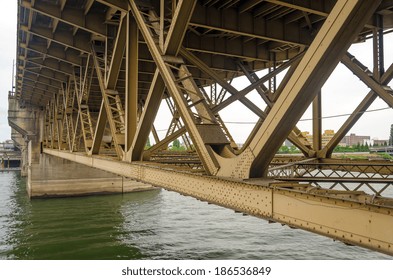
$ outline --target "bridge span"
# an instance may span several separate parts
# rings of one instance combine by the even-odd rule
[[[391,161],[345,160],[332,158],[333,150],[377,98],[393,107],[392,89],[389,85],[393,76],[393,64],[385,68],[384,52],[393,48],[384,42],[384,36],[393,29],[393,5],[391,1],[330,0],[304,1],[282,0],[109,0],[20,0],[18,4],[18,33],[16,86],[9,96],[9,124],[12,129],[12,138],[23,152],[22,173],[29,176],[28,187],[30,196],[51,196],[124,191],[124,178],[116,191],[109,175],[96,169],[134,180],[130,190],[146,189],[145,184],[161,187],[271,221],[310,231],[352,244],[393,255],[393,165]],[[322,109],[321,88],[340,61],[370,89],[329,143],[322,145]],[[259,119],[240,148],[221,113],[239,103]],[[373,41],[373,69],[369,69],[347,49],[352,45],[366,40]],[[297,123],[310,104],[313,109],[313,140],[311,144],[300,132]],[[280,157],[275,154],[287,138],[302,152],[302,157]],[[157,128],[163,108],[170,114],[164,136]],[[77,192],[67,178],[84,180],[83,189],[91,178],[91,186]],[[184,144],[184,152],[167,148],[177,138]],[[249,82],[240,89],[232,82],[241,75]],[[240,118],[241,111],[233,112],[233,118]]]

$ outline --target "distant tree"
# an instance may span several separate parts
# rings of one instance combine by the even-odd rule
[[[289,150],[291,154],[295,153],[299,153],[301,151],[295,146],[291,146],[289,149]]]
[[[393,125],[392,123],[390,131],[389,144],[391,146],[393,146]]]
[[[173,147],[177,149],[181,148],[180,147],[180,143],[179,139],[175,139],[173,142]]]
[[[279,153],[285,154],[289,153],[289,148],[286,146],[281,146],[278,152]]]
[[[175,151],[184,151],[186,150],[185,146],[180,143],[179,139],[177,139],[173,141],[172,144],[172,148],[171,146],[170,150]]]
[[[145,147],[146,150],[150,148],[151,147],[150,140],[148,137]]]
[[[384,145],[385,147],[388,146],[386,141],[385,140]]]

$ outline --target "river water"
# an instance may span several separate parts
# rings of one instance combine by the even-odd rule
[[[83,197],[77,198],[40,199],[28,200],[25,189],[25,178],[20,177],[19,172],[1,172],[0,177],[0,259],[150,259],[393,259],[388,256],[358,247],[348,246],[324,237],[278,224],[270,224],[261,219],[240,214],[233,211],[163,190],[158,190],[120,195]]]

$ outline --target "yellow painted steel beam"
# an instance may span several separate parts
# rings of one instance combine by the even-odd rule
[[[99,154],[100,149],[104,134],[106,125],[107,123],[107,114],[103,98],[102,100],[96,125],[93,140],[92,147],[89,153],[90,155]]]
[[[369,107],[375,100],[378,96],[374,91],[370,91],[362,101],[356,108],[354,111],[348,118],[333,137],[327,144],[319,153],[320,153],[319,157],[331,157],[333,150],[338,144],[341,140],[349,131],[353,126],[360,118]],[[382,76],[381,79],[381,83],[386,86],[393,78],[393,63],[390,66]]]
[[[317,151],[321,150],[322,146],[322,102],[321,97],[322,99],[321,91],[319,91],[314,99],[312,104],[313,124],[313,148],[316,152]]]
[[[127,12],[129,9],[127,1],[119,0],[96,0],[96,1],[106,5],[112,8],[120,10],[123,12]]]
[[[129,152],[131,155],[131,160],[141,160],[145,145],[153,123],[159,108],[163,95],[165,87],[164,81],[157,68],[155,72],[145,104],[145,107],[140,118],[139,125],[136,131],[131,148]],[[183,15],[177,14],[176,19],[171,25],[180,25],[183,31],[177,27],[172,27],[172,31],[171,35],[166,37],[165,46],[168,55],[174,55],[180,47],[182,41],[178,39],[183,37],[186,30],[187,26],[185,19],[189,19],[193,9],[189,9],[194,7],[195,3],[191,2],[181,2],[178,7],[179,11],[184,11]],[[135,19],[140,18],[139,11],[134,2],[130,4],[134,7],[133,11]],[[141,19],[137,23],[140,29],[144,27],[145,33],[145,37],[149,32]],[[175,30],[183,35],[175,34]],[[153,46],[154,42],[150,44]]]
[[[393,96],[391,95],[393,92],[392,88],[386,85],[384,86],[377,81],[372,78],[372,72],[368,72],[364,70],[365,66],[364,66],[351,55],[348,53],[342,58],[342,63],[358,77],[371,89],[382,99],[391,107],[393,108]]]
[[[273,20],[267,20],[261,17],[257,18],[250,12],[239,13],[236,8],[224,9],[220,10],[213,7],[207,7],[203,6],[198,2],[195,7],[195,11],[190,21],[189,25],[193,27],[206,28],[204,29],[223,32],[235,35],[249,37],[255,39],[267,40],[297,46],[306,46],[311,43],[309,35],[306,30],[300,29],[298,24],[290,23],[286,25],[283,21]],[[232,19],[227,21],[216,20],[206,21],[206,19]],[[248,22],[253,22],[253,24],[249,26]],[[254,26],[258,26],[258,28],[254,28]],[[279,30],[279,32],[273,32]],[[235,22],[238,24],[233,24]]]
[[[233,95],[226,99],[218,105],[216,106],[215,110],[219,111],[220,110],[228,106],[234,102],[243,98],[244,97],[253,90],[257,88],[262,84],[280,73],[285,70],[292,64],[297,65],[297,64],[303,56],[305,54],[301,53],[300,53],[289,61],[283,64],[275,70],[254,82],[250,85]]]
[[[85,34],[73,34],[73,32],[67,31],[57,32],[53,33],[53,31],[49,28],[34,25],[30,27],[23,25],[21,25],[19,30],[29,33],[60,44],[74,49],[80,51],[84,53],[90,53],[90,37]]]
[[[46,78],[51,80],[61,82],[59,83],[64,83],[68,81],[68,76],[61,73],[55,72],[45,68],[34,68],[24,67],[20,67],[19,70],[24,72],[25,73],[29,73]]]
[[[240,92],[230,84],[222,79],[215,71],[210,68],[201,60],[197,56],[183,48],[180,50],[180,54],[187,60],[194,65],[199,69],[205,73],[229,93],[233,96],[240,96],[235,100],[240,100],[244,105],[261,118],[262,117],[266,117],[266,114],[253,103],[245,97],[245,93],[242,97]],[[227,99],[213,108],[213,112],[218,112],[223,109],[229,105],[226,101]]]
[[[126,160],[131,161],[131,153],[128,152],[131,148],[137,130],[138,120],[138,73],[139,67],[138,62],[139,54],[139,31],[136,23],[131,13],[132,12],[128,12],[127,17],[126,51],[126,75],[127,79],[126,84],[126,96],[125,117],[126,121],[125,142]]]
[[[145,103],[133,141],[130,152],[131,154],[131,160],[138,161],[142,159],[142,155],[149,135],[151,130],[152,125],[154,121],[162,100],[164,92],[165,86],[164,82],[159,73],[158,68],[154,75]]]
[[[217,175],[242,178],[266,176],[269,164],[279,148],[311,102],[349,47],[353,40],[378,6],[380,1],[367,2],[351,0],[337,2],[331,13],[283,89],[268,115],[248,147],[241,155],[234,159],[220,159],[220,165],[226,167],[221,169]]]
[[[172,21],[176,24],[171,24],[167,35],[167,39],[165,41],[163,52],[165,54],[177,55],[181,45],[183,41],[184,36],[187,30],[188,29],[183,26],[187,26],[193,13],[195,6],[197,2],[196,0],[178,0],[176,8]]]
[[[308,13],[315,14],[320,16],[327,17],[330,11],[326,11],[326,6],[330,4],[330,5],[332,9],[332,1],[318,1],[318,3],[316,3],[316,1],[309,2],[304,5],[297,5],[293,2],[295,1],[281,0],[264,0],[264,2],[267,2],[273,4],[279,5],[285,7],[302,11]],[[320,7],[316,7],[314,6],[319,6]],[[307,6],[308,3],[308,8]]]
[[[149,160],[152,154],[159,151],[161,149],[165,148],[172,142],[176,139],[182,136],[186,131],[185,127],[181,127],[181,128],[174,132],[155,144],[155,145],[151,147],[143,153],[143,160]]]
[[[28,79],[22,79],[24,80],[19,80],[18,83],[23,83],[23,87],[21,88],[25,88],[38,89],[43,91],[41,92],[46,92],[51,93],[50,97],[51,95],[52,97],[52,93],[57,93],[59,89],[45,85],[41,83],[37,83]]]
[[[159,71],[171,96],[174,100],[197,151],[204,165],[206,171],[210,174],[215,174],[219,168],[219,166],[214,156],[213,148],[209,144],[215,144],[222,143],[225,138],[222,131],[214,120],[214,117],[206,103],[187,70],[186,66],[177,57],[163,56],[155,42],[151,31],[146,24],[143,17],[135,3],[130,2],[131,9],[141,32],[157,65]],[[202,119],[199,126],[193,112],[192,112],[185,99],[184,93],[188,95]],[[170,66],[171,61],[166,62],[163,58],[175,60],[182,66]],[[173,73],[178,71],[177,78]],[[185,1],[182,5],[187,5]],[[177,24],[176,21],[171,24]],[[178,79],[178,83],[174,82]]]
[[[58,89],[61,89],[62,85],[59,81],[53,80],[46,77],[40,75],[36,75],[30,72],[27,72],[23,74],[22,80],[25,79],[35,82],[40,83],[44,85]]]
[[[65,50],[64,48],[51,46],[52,47],[48,48],[44,45],[32,42],[28,44],[23,43],[19,44],[19,47],[24,48],[27,50],[44,55],[75,66],[81,66],[82,64],[82,60],[80,56],[79,57],[80,52],[76,52],[72,53],[69,49]]]
[[[89,14],[85,15],[83,10],[72,9],[64,7],[62,8],[57,5],[53,3],[45,2],[41,0],[35,0],[34,4],[26,0],[21,0],[21,6],[23,7],[52,18],[61,21],[77,28],[79,28],[98,36],[106,37],[106,27],[101,23],[105,21],[105,19],[101,13],[94,14]]]
[[[46,59],[40,58],[35,59],[33,58],[29,58],[19,57],[20,61],[24,60],[28,63],[30,63],[40,67],[44,67],[53,71],[61,73],[67,75],[72,76],[73,72],[72,66],[68,64],[54,60],[55,59],[47,58]]]
[[[121,68],[126,47],[127,29],[128,31],[127,24],[127,17],[123,16],[120,21],[117,35],[115,40],[113,49],[111,57],[110,65],[107,74],[106,72],[105,88],[115,90]]]
[[[349,199],[348,193],[326,190],[313,192],[307,185],[261,180],[263,181],[253,180],[247,181],[231,180],[171,170],[141,163],[127,163],[96,156],[90,157],[80,154],[48,149],[44,149],[44,153],[117,174],[183,194],[205,201],[271,221],[277,222],[309,231],[351,244],[393,255],[393,200],[385,199],[385,204],[377,198],[373,200],[372,196],[354,192]]]
[[[288,139],[306,155],[309,156],[314,156],[314,152],[310,148],[310,143],[305,138],[301,136],[300,130],[296,126],[293,131],[288,135]],[[264,120],[274,103],[269,99],[272,94],[264,85],[265,84],[261,84],[255,88],[258,92],[268,107],[265,111],[265,116],[260,120]],[[246,66],[239,62],[238,64],[242,71],[251,83],[254,83],[261,79],[254,73],[250,72],[250,71]],[[299,60],[295,58],[292,60],[288,61],[290,68],[288,72],[291,72],[290,69],[295,68],[298,64]],[[271,74],[278,73],[282,70],[276,71],[272,70]],[[252,138],[255,134],[251,134],[248,138]],[[284,65],[279,67],[285,67]],[[256,132],[256,129],[252,130]],[[259,125],[260,128],[260,122]],[[250,141],[245,141],[248,142]]]

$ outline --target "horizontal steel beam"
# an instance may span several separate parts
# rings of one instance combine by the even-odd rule
[[[21,0],[21,6],[23,7],[57,20],[61,21],[77,28],[79,28],[91,33],[99,36],[106,37],[106,27],[103,23],[105,22],[105,18],[103,13],[91,14],[84,15],[83,10],[73,9],[65,7],[63,9],[59,6],[55,4],[50,3],[46,1],[38,0],[34,1],[34,4],[25,0]]]
[[[389,205],[378,204],[378,198],[373,200],[372,196],[364,195],[360,196],[359,200],[337,197],[337,191],[331,191],[335,194],[329,195],[327,189],[325,195],[314,193],[303,186],[292,183],[259,181],[254,180],[247,182],[236,180],[230,180],[209,176],[204,176],[161,168],[156,166],[139,163],[128,163],[96,156],[90,156],[50,149],[44,149],[44,153],[117,174],[183,194],[228,208],[258,217],[309,231],[351,244],[361,246],[388,254],[393,255],[393,204]]]

